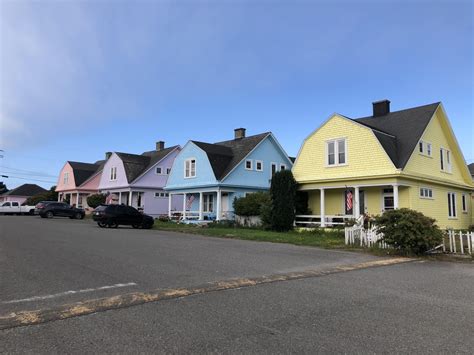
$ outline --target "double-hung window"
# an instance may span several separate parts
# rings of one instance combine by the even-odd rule
[[[333,166],[342,165],[346,164],[347,159],[346,158],[347,150],[346,139],[337,139],[331,140],[326,142],[327,158],[326,162],[328,166]]]
[[[156,174],[157,174],[161,175],[162,173],[162,167],[156,167]]]
[[[117,167],[111,167],[110,172],[110,179],[111,181],[115,181],[117,178]]]
[[[451,173],[452,172],[451,155],[449,150],[442,148],[440,148],[440,167],[442,171]]]
[[[253,170],[253,161],[251,160],[246,160],[245,163],[245,169],[248,170]]]
[[[191,178],[196,177],[196,160],[194,159],[187,159],[185,162],[185,178]]]
[[[259,160],[256,160],[256,164],[255,162],[256,167],[256,171],[263,171],[263,161]]]
[[[280,171],[282,171],[286,170],[286,165],[284,164],[280,164]]]
[[[277,164],[275,163],[271,163],[271,177],[275,176],[274,175],[277,171]]]
[[[69,174],[69,172],[65,172],[63,178],[63,182],[65,185],[68,184]]]
[[[451,192],[448,192],[447,197],[448,195],[448,217],[451,218],[455,218],[457,217],[456,206],[456,194]]]

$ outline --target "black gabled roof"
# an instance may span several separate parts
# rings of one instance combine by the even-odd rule
[[[372,129],[374,133],[394,164],[398,169],[403,169],[407,163],[412,153],[415,149],[426,127],[430,121],[434,113],[440,104],[440,102],[403,110],[391,112],[386,115],[380,116],[373,116],[358,118],[353,120]]]
[[[115,153],[119,156],[123,163],[128,183],[131,183],[143,173],[165,157],[173,150],[179,146],[174,146],[157,151],[148,151],[141,154],[142,155],[117,152]]]
[[[99,161],[95,163],[87,163],[71,161],[68,161],[69,165],[72,167],[76,186],[80,186],[82,184],[97,172],[103,168],[104,161]]]
[[[215,175],[216,179],[221,180],[237,165],[262,141],[272,133],[269,132],[264,133],[247,137],[214,143],[208,143],[195,141],[191,141],[200,148],[205,151],[207,155]]]
[[[38,194],[47,192],[47,190],[35,184],[24,184],[3,194],[1,195],[4,196],[33,196]]]
[[[474,178],[474,163],[472,163],[468,165],[468,168],[470,173],[473,178]]]

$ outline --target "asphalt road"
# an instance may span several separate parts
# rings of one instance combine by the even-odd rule
[[[0,331],[0,352],[71,353],[100,352],[249,353],[340,353],[401,352],[438,353],[471,353],[474,347],[473,326],[474,269],[472,265],[442,262],[417,262],[344,272],[323,276],[209,293],[155,302],[78,317]],[[34,217],[1,216],[0,224],[0,316],[13,312],[49,308],[68,303],[133,292],[179,287],[187,287],[229,279],[287,273],[311,269],[325,269],[381,259],[366,255],[277,244],[242,241],[122,228],[117,230],[99,229],[92,222],[63,219],[44,220]]]

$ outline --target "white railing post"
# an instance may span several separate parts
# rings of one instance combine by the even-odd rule
[[[460,243],[461,254],[464,254],[463,236],[463,232],[461,231],[459,231],[459,235]]]
[[[320,190],[320,225],[321,227],[325,227],[325,191],[322,187]]]

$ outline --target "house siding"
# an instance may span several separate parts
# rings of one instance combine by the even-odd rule
[[[309,181],[339,179],[394,174],[397,170],[376,137],[370,129],[338,115],[334,115],[323,125],[306,139],[301,149],[298,157],[293,168],[293,172],[296,180],[301,183]],[[343,166],[338,166],[326,167],[326,142],[338,138],[346,138],[347,150],[347,164]]]
[[[113,153],[104,166],[101,176],[99,186],[99,190],[103,191],[107,191],[111,189],[124,188],[129,186],[126,176],[124,166],[122,161],[116,153]],[[117,179],[113,181],[110,180],[110,169],[113,167],[117,167]]]

